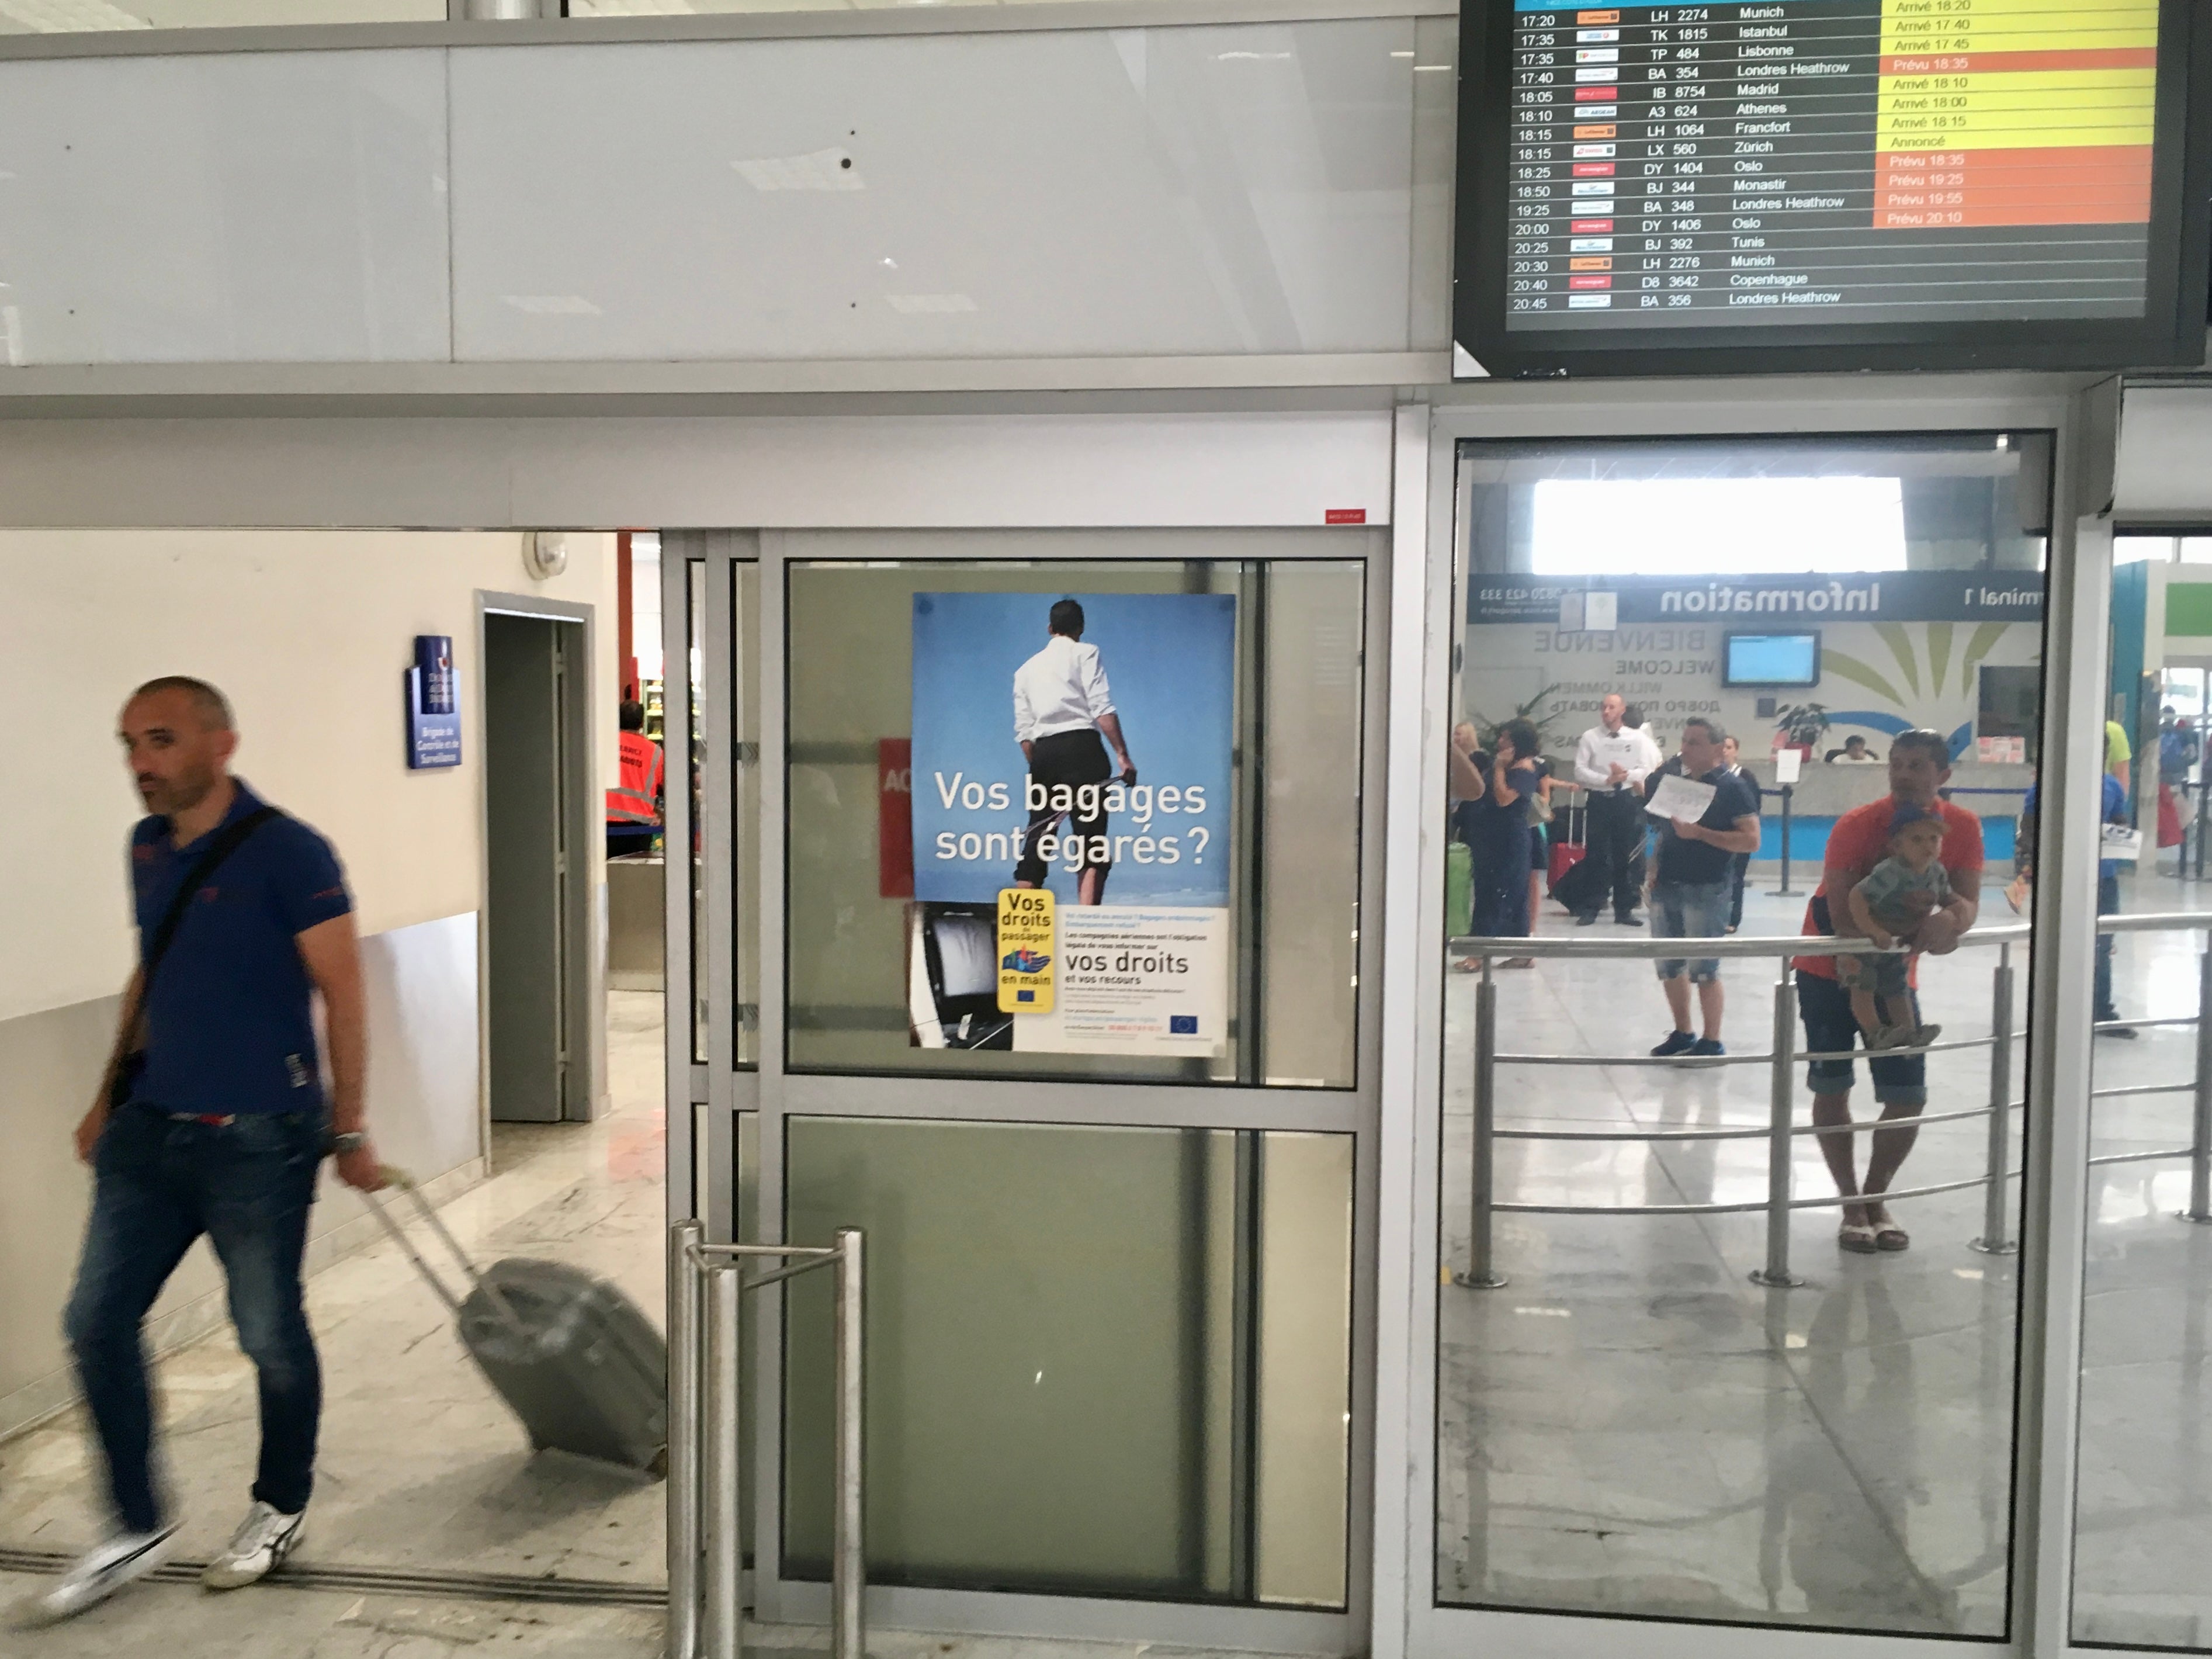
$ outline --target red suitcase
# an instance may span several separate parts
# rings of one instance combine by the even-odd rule
[[[1554,812],[1554,829],[1564,830],[1565,839],[1553,839],[1549,848],[1547,892],[1556,899],[1560,881],[1586,854],[1586,807],[1571,806]]]

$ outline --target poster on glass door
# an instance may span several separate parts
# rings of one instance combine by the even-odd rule
[[[914,596],[911,789],[914,884],[905,933],[911,1038],[915,1046],[1099,1054],[1218,1055],[1226,1041],[1230,954],[1230,820],[1237,599],[1233,595],[925,592]]]

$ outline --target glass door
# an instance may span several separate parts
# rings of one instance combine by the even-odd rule
[[[1372,1206],[1379,941],[1361,919],[1378,890],[1384,538],[1352,532],[787,532],[699,537],[687,598],[703,612],[696,876],[698,1041],[673,1064],[697,1107],[696,1192],[714,1224],[808,1244],[857,1224],[870,1240],[867,1547],[872,1620],[894,1627],[1087,1634],[1338,1652],[1362,1645]],[[827,1303],[804,1280],[750,1299],[760,1340],[748,1370],[755,1617],[826,1623],[830,1439]]]
[[[2049,738],[2102,702],[2080,595],[2070,501],[2096,463],[2056,402],[2039,423],[1875,435],[1523,440],[1475,416],[1442,420],[1431,464],[1449,467],[1451,516],[1431,524],[1432,566],[1449,584],[1432,617],[1429,787],[1435,960],[1419,971],[1437,1065],[1416,1144],[1413,1486],[1407,1495],[1410,1652],[1759,1654],[2026,1642],[2066,1593],[2045,1571],[2073,1519],[2049,1470],[2069,1358],[2043,1334],[2062,1245],[2071,1068],[2086,1055],[2087,935],[2015,879],[2039,761],[2053,790],[2074,776],[2082,747]],[[1882,894],[1901,868],[1928,891],[1911,918]]]

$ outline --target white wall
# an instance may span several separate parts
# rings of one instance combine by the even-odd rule
[[[365,934],[481,908],[480,699],[474,598],[479,589],[543,595],[599,606],[599,768],[614,767],[612,537],[572,536],[568,571],[550,583],[528,579],[515,533],[91,531],[0,532],[0,696],[23,718],[22,809],[0,818],[0,1021],[114,994],[129,976],[133,956],[122,848],[139,808],[112,735],[122,702],[135,685],[161,672],[208,678],[232,698],[242,734],[236,769],[263,794],[331,836],[345,864]],[[410,774],[404,765],[402,678],[418,632],[453,635],[466,729],[461,768]]]
[[[9,1103],[0,1136],[0,1417],[1,1437],[66,1403],[75,1394],[60,1334],[61,1314],[74,1273],[93,1183],[74,1156],[70,1132],[95,1090],[120,1004],[112,996],[0,1023],[0,1097]],[[425,1176],[434,1200],[473,1182],[482,1170],[477,917],[471,913],[385,932],[364,944],[371,1068],[367,1108],[385,1158]],[[158,1350],[207,1331],[222,1318],[218,1267],[204,1243],[189,1253],[151,1315],[149,1342]],[[371,1236],[374,1224],[359,1200],[340,1189],[326,1169],[311,1223],[307,1264],[311,1273]]]

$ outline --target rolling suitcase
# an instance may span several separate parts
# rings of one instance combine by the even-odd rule
[[[1446,937],[1463,937],[1472,931],[1474,909],[1472,849],[1464,842],[1456,841],[1447,843],[1446,887]]]
[[[1602,909],[1610,900],[1610,887],[1605,869],[1584,858],[1572,864],[1553,887],[1551,897],[1571,912],[1580,914]]]
[[[1549,847],[1547,893],[1555,898],[1559,897],[1560,886],[1569,871],[1586,858],[1586,806],[1568,806],[1555,815],[1555,823],[1564,819],[1565,826],[1562,838],[1553,840]]]
[[[663,1476],[666,1471],[666,1349],[665,1340],[636,1304],[614,1285],[568,1264],[532,1258],[502,1258],[481,1272],[410,1180],[396,1175],[392,1182],[407,1194],[471,1282],[466,1296],[457,1297],[420,1254],[377,1194],[363,1194],[387,1231],[456,1317],[457,1332],[472,1359],[523,1425],[534,1449],[555,1449]]]

